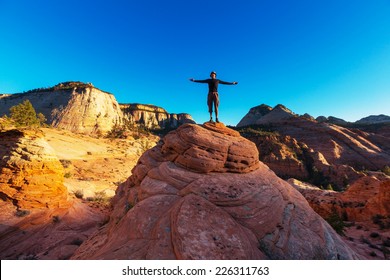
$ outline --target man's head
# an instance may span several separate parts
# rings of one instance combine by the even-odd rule
[[[216,73],[217,72],[213,71],[210,73],[210,77],[214,79],[216,78]]]

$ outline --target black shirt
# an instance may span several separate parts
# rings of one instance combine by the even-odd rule
[[[193,80],[193,82],[203,83],[207,83],[209,88],[209,92],[218,92],[218,85],[219,83],[228,85],[232,85],[235,83],[227,82],[217,79],[207,79],[205,80]]]

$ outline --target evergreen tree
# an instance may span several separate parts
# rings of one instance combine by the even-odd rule
[[[29,100],[25,100],[24,102],[14,106],[10,108],[10,117],[13,121],[15,125],[15,126],[19,127],[28,126],[40,126],[45,120],[44,116],[41,113],[37,116],[36,112],[34,108]]]

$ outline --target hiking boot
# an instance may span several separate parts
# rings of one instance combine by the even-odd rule
[[[219,119],[217,118],[216,117],[216,122],[219,123]]]
[[[212,116],[209,121],[209,122],[213,122]]]

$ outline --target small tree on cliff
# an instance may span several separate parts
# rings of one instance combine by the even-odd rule
[[[29,100],[25,100],[25,101],[21,103],[10,108],[10,113],[11,111],[10,117],[13,122],[14,122],[15,126],[19,127],[28,126],[28,127],[35,126],[41,126],[46,120],[46,119],[42,113],[37,114],[34,108]]]

